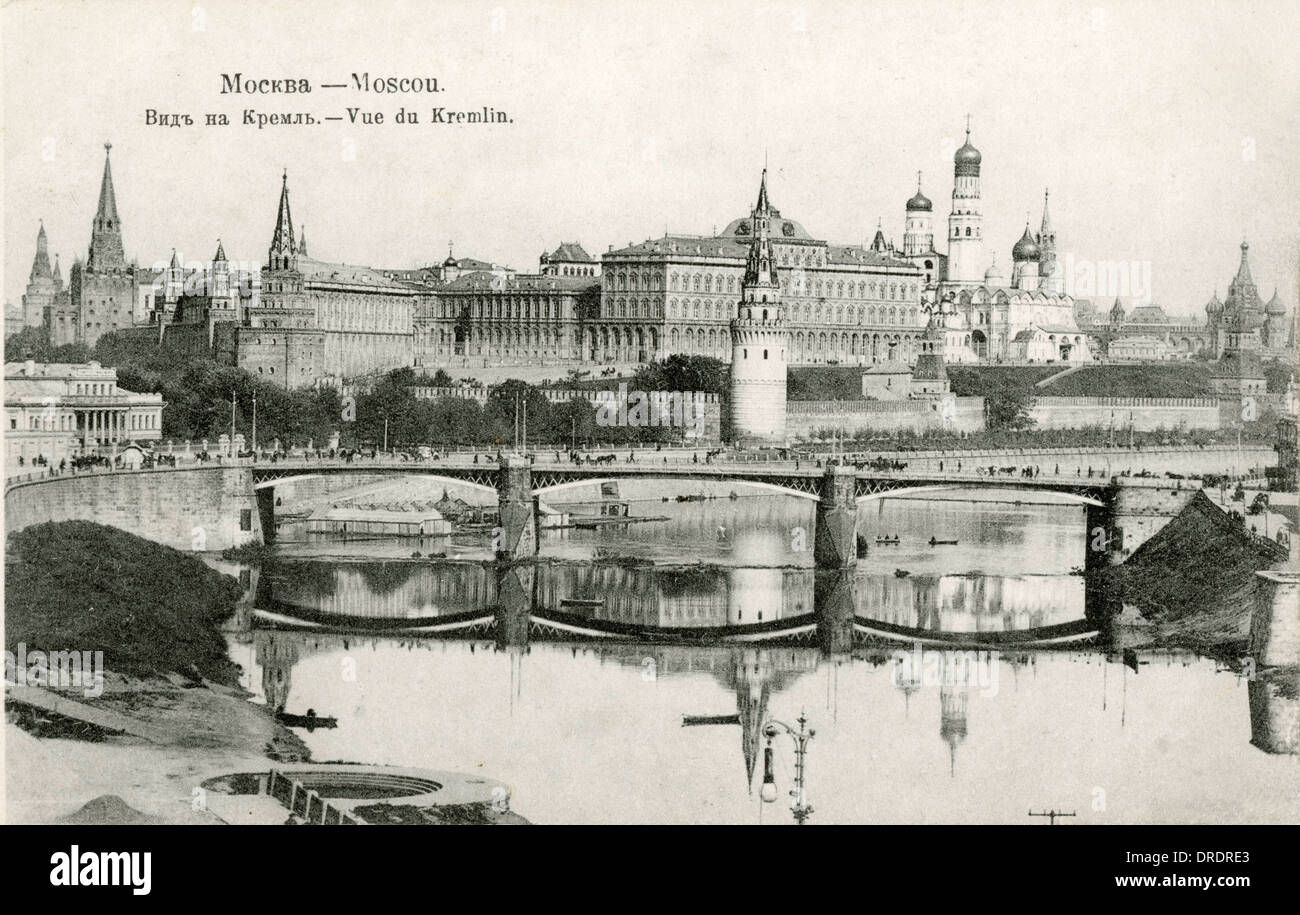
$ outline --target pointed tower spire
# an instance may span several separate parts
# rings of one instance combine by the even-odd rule
[[[878,217],[878,222],[877,229],[869,249],[876,252],[881,252],[885,251],[887,246],[882,227],[882,220]]]
[[[105,142],[104,147],[106,152],[104,172],[102,178],[97,213],[97,219],[109,219],[116,220],[118,217],[111,171],[110,155],[112,142]]]
[[[766,185],[767,172],[766,165],[763,170],[758,198],[755,208],[755,212],[766,214],[770,212],[770,204],[768,199],[767,184]]]
[[[298,253],[297,244],[294,236],[287,183],[287,168],[283,175],[282,187],[276,225],[268,256],[268,262],[271,269],[289,269],[292,258]]]
[[[754,226],[750,250],[747,261],[742,287],[764,287],[778,291],[778,295],[773,295],[772,302],[779,300],[779,289],[776,276],[776,260],[770,237],[770,219],[777,213],[769,204],[766,182],[767,169],[763,170],[758,198],[751,216]]]
[[[56,253],[52,273],[56,288],[62,290],[63,284],[59,261],[59,257]]]
[[[1248,257],[1249,245],[1247,241],[1243,240],[1240,247],[1241,251],[1241,256],[1239,269],[1234,282],[1239,286],[1254,285],[1248,262]]]
[[[305,223],[300,230],[300,237],[298,247],[298,254],[304,257],[308,255],[307,248],[307,244],[305,238]]]
[[[1044,194],[1044,203],[1042,219],[1040,229],[1041,236],[1045,239],[1052,235],[1052,230],[1049,212],[1049,190],[1045,189]]]
[[[36,252],[29,277],[29,283],[38,279],[44,279],[51,278],[51,272],[48,254],[48,243],[42,220],[38,230]]]
[[[224,264],[227,260],[220,237],[218,240],[218,247],[213,259],[213,264]]]
[[[97,210],[92,226],[92,238],[86,265],[87,271],[105,271],[124,268],[125,264],[119,219],[111,170],[110,152],[112,143],[106,142],[104,146],[106,154]]]

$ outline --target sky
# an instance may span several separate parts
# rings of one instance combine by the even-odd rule
[[[1259,291],[1295,306],[1300,268],[1300,54],[1300,3],[1138,0],[1081,2],[758,2],[369,3],[95,2],[13,0],[3,7],[4,292],[7,303],[21,301],[41,218],[64,270],[87,251],[107,140],[112,142],[113,171],[127,254],[142,263],[209,260],[220,237],[229,259],[263,263],[275,222],[282,170],[288,169],[294,224],[305,225],[312,257],[389,268],[439,263],[453,240],[456,253],[533,270],[542,251],[579,240],[593,255],[665,233],[707,234],[749,211],[766,161],[772,203],[818,238],[839,244],[867,244],[878,225],[901,244],[904,206],[921,171],[941,238],[952,192],[952,156],[970,114],[973,141],[983,154],[982,199],[988,253],[1004,268],[1028,217],[1036,229],[1048,188],[1061,262],[1126,268],[1171,313],[1200,313],[1213,291],[1223,296],[1246,238]],[[395,95],[318,88],[363,74],[439,78],[442,93]],[[314,87],[309,95],[222,94],[222,73],[254,78],[304,78]],[[508,113],[507,125],[461,126],[428,123],[432,107],[474,111],[485,105]],[[252,127],[239,124],[243,109],[344,117],[314,125]],[[146,125],[150,110],[190,114],[195,127]],[[350,124],[346,107],[385,113],[383,125]],[[204,113],[227,113],[231,126],[203,127]],[[418,125],[392,123],[401,106],[421,116]]]

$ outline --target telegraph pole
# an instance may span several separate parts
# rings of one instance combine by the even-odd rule
[[[256,391],[254,390],[252,394],[252,411],[251,448],[255,454],[257,450],[257,412]]]
[[[1043,817],[1049,817],[1049,825],[1055,825],[1058,817],[1074,817],[1078,815],[1075,811],[1068,812],[1058,811],[1054,808],[1047,811],[1038,812],[1028,811],[1028,816]]]

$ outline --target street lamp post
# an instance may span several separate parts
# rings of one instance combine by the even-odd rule
[[[794,786],[790,791],[792,813],[796,822],[802,826],[814,809],[808,802],[805,782],[807,745],[815,735],[815,729],[805,727],[808,721],[802,711],[798,721],[798,730],[783,722],[770,718],[762,730],[767,741],[764,751],[764,780],[760,796],[764,803],[773,803],[778,795],[773,769],[773,739],[783,731],[791,737],[795,746],[795,767]]]
[[[251,449],[255,455],[257,451],[257,408],[256,393],[254,389],[252,396],[252,406]]]

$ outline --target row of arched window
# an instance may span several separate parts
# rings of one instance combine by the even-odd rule
[[[919,291],[919,285],[915,283],[887,283],[883,281],[824,280],[787,272],[780,275],[783,291],[798,295],[810,295],[843,298],[865,298],[895,300],[906,300],[917,295]],[[669,287],[671,291],[696,291],[708,293],[735,293],[738,289],[737,277],[708,274],[680,275],[674,272],[670,277]]]
[[[610,275],[610,286],[617,291],[657,291],[661,289],[661,278],[658,274],[650,272],[625,272],[621,270]],[[673,282],[676,282],[677,274],[673,274]]]
[[[734,293],[738,291],[738,281],[736,275],[716,275],[711,273],[681,274],[675,272],[671,274],[669,286],[670,290],[688,291],[702,291],[707,293],[718,292]]]

